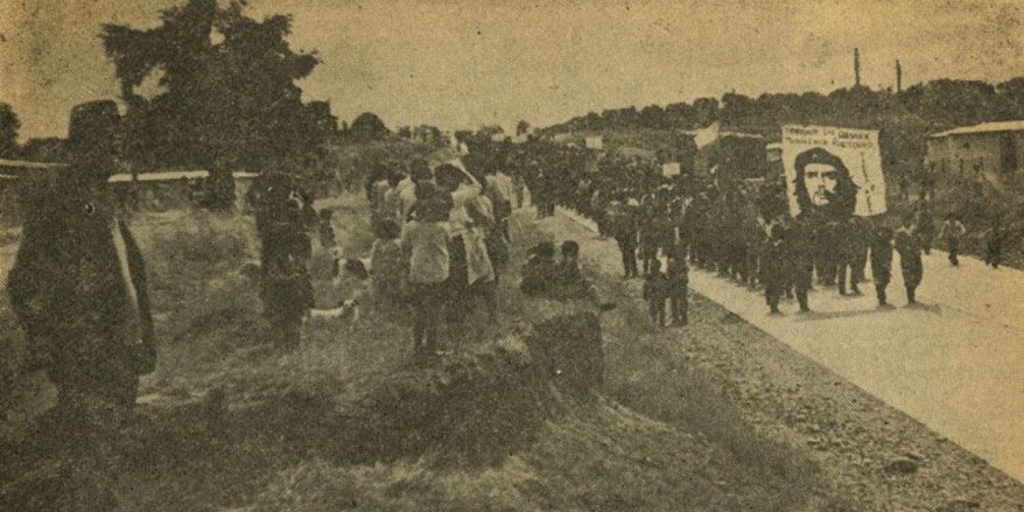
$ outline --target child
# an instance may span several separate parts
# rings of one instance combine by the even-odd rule
[[[556,273],[556,264],[554,260],[554,244],[550,242],[540,242],[531,250],[526,263],[523,268],[520,289],[525,295],[539,295],[547,292],[554,281]]]
[[[562,260],[557,264],[555,276],[559,291],[559,295],[566,298],[593,298],[593,291],[591,283],[583,276],[579,264],[579,257],[580,247],[577,242],[571,240],[563,242],[561,249]]]
[[[668,288],[668,292],[673,326],[683,326],[688,325],[688,266],[685,260],[679,256],[678,251],[669,261],[667,270]]]
[[[661,272],[661,262],[657,259],[650,260],[649,272],[645,279],[643,287],[643,299],[648,302],[650,315],[652,320],[656,327],[663,327],[665,324],[665,306],[668,294],[668,287],[669,283],[666,275]]]
[[[386,219],[381,221],[379,228],[380,237],[373,243],[370,262],[374,295],[387,304],[394,305],[401,303],[404,297],[405,285],[405,277],[408,272],[408,260],[399,239],[400,229],[396,221],[392,219]]]

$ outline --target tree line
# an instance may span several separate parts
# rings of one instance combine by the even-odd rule
[[[691,130],[720,122],[723,129],[764,135],[768,140],[779,140],[781,124],[827,125],[881,130],[880,139],[887,169],[894,172],[918,173],[926,150],[925,138],[929,134],[954,127],[984,122],[1024,119],[1024,76],[993,85],[982,81],[942,79],[916,84],[899,93],[889,89],[875,90],[862,86],[838,89],[827,94],[814,92],[796,93],[766,93],[754,98],[735,93],[726,93],[720,99],[709,97],[699,98],[690,103],[682,102],[665,105],[650,105],[638,109],[634,106],[589,113],[543,129],[542,133],[553,134],[574,131],[631,130]]]

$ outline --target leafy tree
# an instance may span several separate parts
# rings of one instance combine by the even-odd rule
[[[361,141],[379,140],[384,138],[391,133],[382,120],[375,114],[367,112],[359,115],[352,123],[348,131],[349,136],[354,140]]]
[[[106,54],[113,61],[124,99],[129,105],[125,143],[128,160],[142,167],[185,165],[211,168],[212,202],[219,207],[232,204],[230,170],[242,167],[258,170],[282,169],[312,152],[333,133],[328,104],[303,105],[296,81],[309,75],[319,62],[316,54],[295,53],[287,43],[292,21],[288,15],[272,15],[259,22],[244,15],[244,1],[235,0],[220,8],[215,0],[187,0],[184,4],[161,11],[159,27],[143,30],[112,24],[103,25],[101,36]],[[145,79],[158,72],[161,92],[149,100],[135,92]]]
[[[719,101],[714,98],[698,98],[693,104],[697,126],[707,126],[713,123],[719,119]]]
[[[17,156],[19,152],[19,148],[17,140],[21,124],[17,115],[11,106],[6,103],[0,103],[0,157],[8,158]]]

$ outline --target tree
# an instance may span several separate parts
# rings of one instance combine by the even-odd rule
[[[516,126],[516,136],[520,136],[529,133],[531,124],[524,120],[520,120]]]
[[[354,119],[348,131],[350,137],[355,140],[360,141],[381,140],[391,133],[382,120],[375,114],[367,112],[360,115]]]
[[[214,202],[221,207],[232,204],[230,170],[242,167],[258,170],[279,169],[312,153],[328,136],[332,117],[322,104],[308,106],[301,103],[301,89],[294,83],[310,74],[319,62],[316,54],[295,53],[286,41],[291,29],[291,17],[277,14],[258,22],[243,13],[244,0],[233,0],[223,8],[214,0],[187,0],[184,4],[160,12],[161,25],[145,31],[111,23],[103,26],[101,36],[106,54],[113,61],[124,99],[129,105],[125,143],[128,161],[141,167],[185,165],[211,168],[211,183],[224,188],[212,191]],[[135,91],[146,78],[160,70],[159,84],[163,90],[150,100]]]
[[[698,98],[693,104],[697,126],[702,127],[710,125],[719,119],[719,101],[715,98]]]
[[[17,115],[11,106],[6,103],[0,103],[0,157],[8,158],[17,156],[19,149],[17,140],[21,124]]]

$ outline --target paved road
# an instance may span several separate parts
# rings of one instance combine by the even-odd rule
[[[1024,302],[1019,295],[1024,289],[1024,272],[1008,269],[991,270],[973,258],[961,258],[961,267],[952,267],[941,251],[925,257],[924,279],[917,296],[926,307],[877,310],[871,282],[864,285],[865,297],[841,297],[833,290],[813,292],[810,298],[813,315],[797,315],[795,303],[783,305],[784,316],[769,316],[762,295],[701,269],[690,272],[691,289],[726,307],[749,322],[893,406],[900,409],[1020,480],[1024,481]],[[559,218],[544,221],[566,224],[556,231],[590,234],[591,224],[565,211]],[[615,244],[607,241],[597,259],[608,272],[622,273]],[[888,288],[891,303],[901,306],[905,298],[896,254],[893,283]]]

